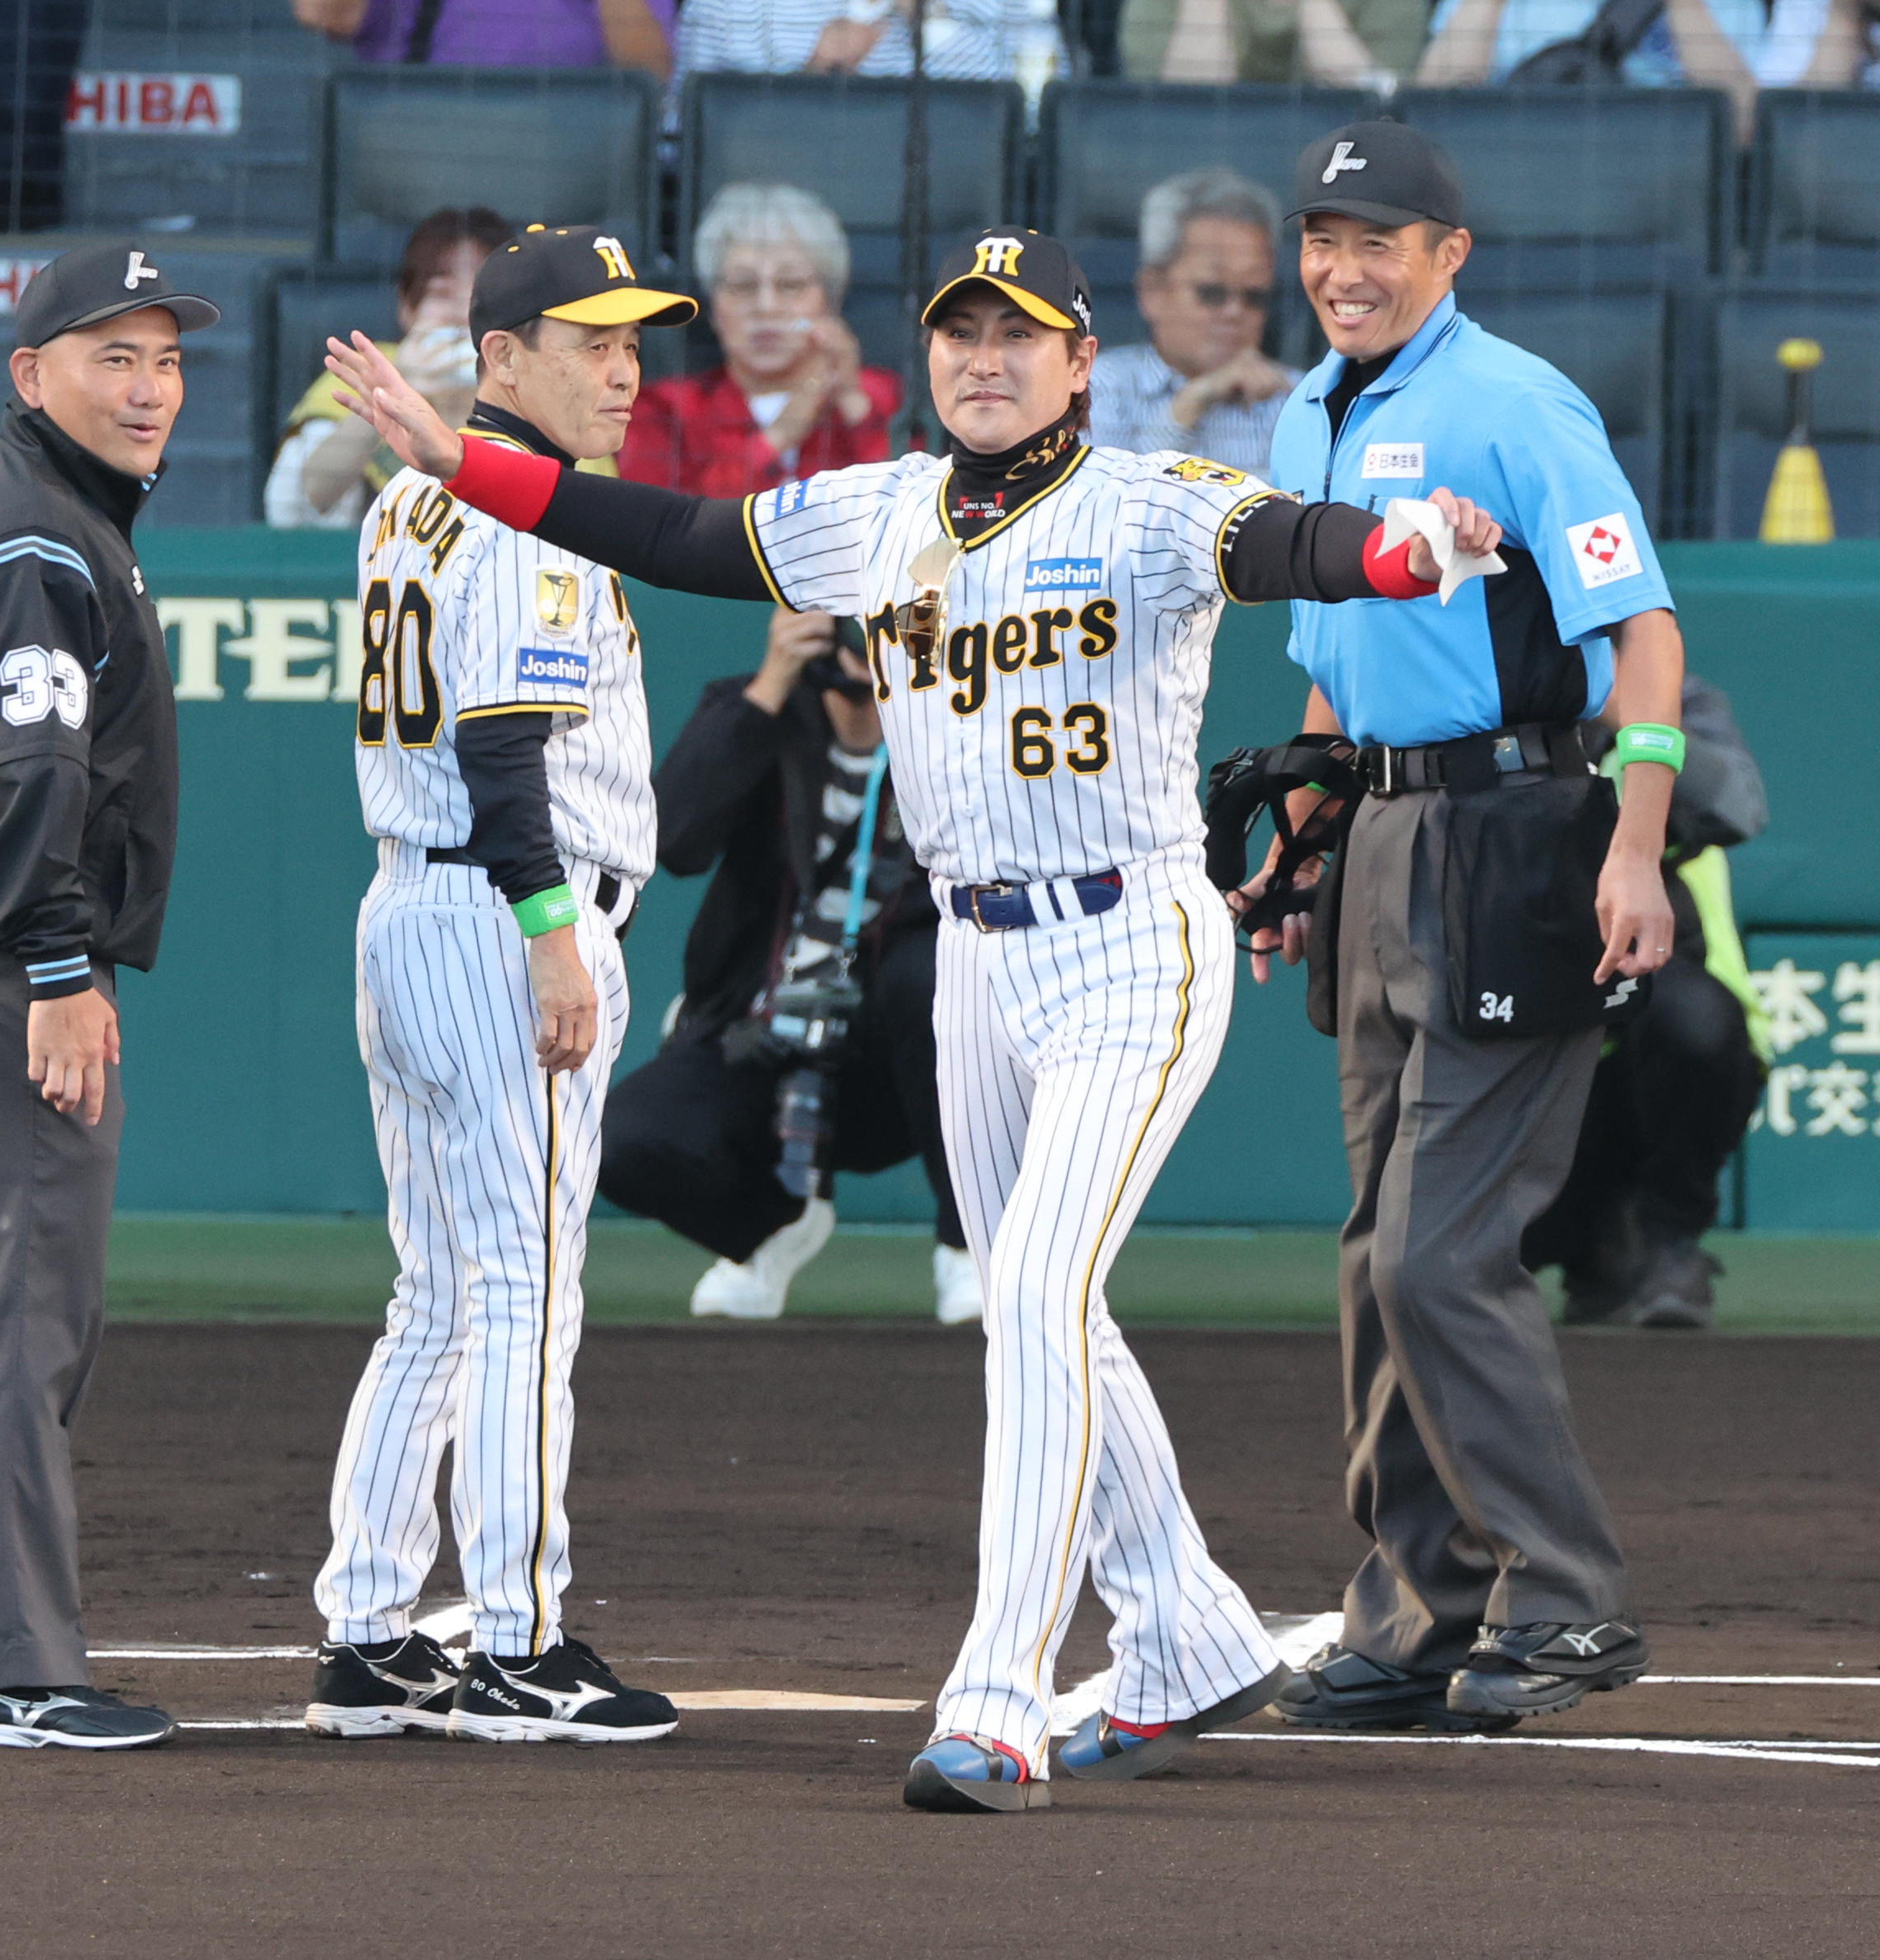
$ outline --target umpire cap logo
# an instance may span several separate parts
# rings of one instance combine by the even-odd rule
[[[1322,174],[1321,182],[1327,185],[1333,185],[1341,172],[1362,170],[1367,167],[1368,159],[1352,155],[1357,146],[1354,141],[1341,140],[1336,143],[1331,156]]]
[[[1019,261],[1025,248],[1022,240],[1012,237],[995,237],[981,240],[976,247],[975,271],[978,275],[992,277],[1016,277]]]

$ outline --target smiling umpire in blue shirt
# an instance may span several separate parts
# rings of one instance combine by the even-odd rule
[[[1312,679],[1306,730],[1349,737],[1369,791],[1358,804],[1315,932],[1334,933],[1341,1099],[1355,1202],[1341,1242],[1341,1296],[1351,1510],[1374,1544],[1347,1591],[1342,1640],[1315,1657],[1278,1705],[1303,1726],[1493,1729],[1637,1678],[1647,1662],[1609,1517],[1575,1440],[1560,1361],[1541,1300],[1518,1257],[1522,1233],[1566,1178],[1602,1039],[1672,946],[1672,917],[1659,866],[1675,768],[1682,645],[1641,511],[1589,401],[1547,363],[1486,332],[1458,310],[1452,287],[1471,250],[1455,174],[1440,149],[1404,125],[1366,122],[1334,132],[1304,154],[1291,216],[1301,221],[1301,279],[1332,350],[1289,398],[1275,431],[1270,480],[1303,498],[1384,505],[1446,484],[1500,519],[1506,572],[1411,603],[1295,603],[1291,654]],[[1573,723],[1605,710],[1622,726],[1623,808],[1589,775]],[[1255,937],[1255,976],[1303,947],[1303,918]]]

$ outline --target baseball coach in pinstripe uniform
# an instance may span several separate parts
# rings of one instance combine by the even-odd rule
[[[97,244],[65,253],[41,269],[23,296],[10,370],[15,393],[0,427],[0,1745],[128,1748],[161,1742],[173,1726],[159,1710],[129,1708],[91,1688],[81,1622],[69,1433],[102,1335],[105,1249],[122,1125],[115,968],[151,966],[157,947],[174,851],[177,768],[173,700],[161,629],[132,549],[131,527],[155,480],[183,396],[180,334],[220,318],[208,301],[174,292],[147,253],[128,245]]]

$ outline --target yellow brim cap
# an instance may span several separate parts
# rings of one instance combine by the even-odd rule
[[[1015,284],[991,275],[975,272],[955,278],[940,288],[925,307],[921,316],[922,325],[934,325],[937,313],[947,297],[962,287],[976,284],[992,286],[1010,298],[1021,310],[1043,324],[1055,328],[1080,332],[1083,331],[1078,323],[1058,309]]]
[[[699,312],[697,301],[689,296],[635,287],[613,288],[587,298],[545,309],[545,316],[585,325],[609,325],[635,323],[663,326],[684,325],[695,318]]]

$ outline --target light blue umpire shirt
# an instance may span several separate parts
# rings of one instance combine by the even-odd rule
[[[1544,361],[1489,333],[1459,311],[1452,294],[1350,405],[1334,444],[1325,401],[1345,371],[1344,357],[1330,353],[1288,397],[1274,434],[1269,481],[1310,501],[1332,498],[1382,511],[1390,498],[1424,497],[1439,485],[1474,501],[1503,524],[1506,573],[1464,584],[1445,609],[1434,595],[1410,601],[1293,602],[1290,654],[1326,696],[1346,733],[1358,743],[1411,746],[1527,722],[1568,722],[1597,714],[1611,690],[1614,659],[1607,630],[1623,619],[1672,604],[1636,497],[1613,455],[1598,412],[1578,388]]]

